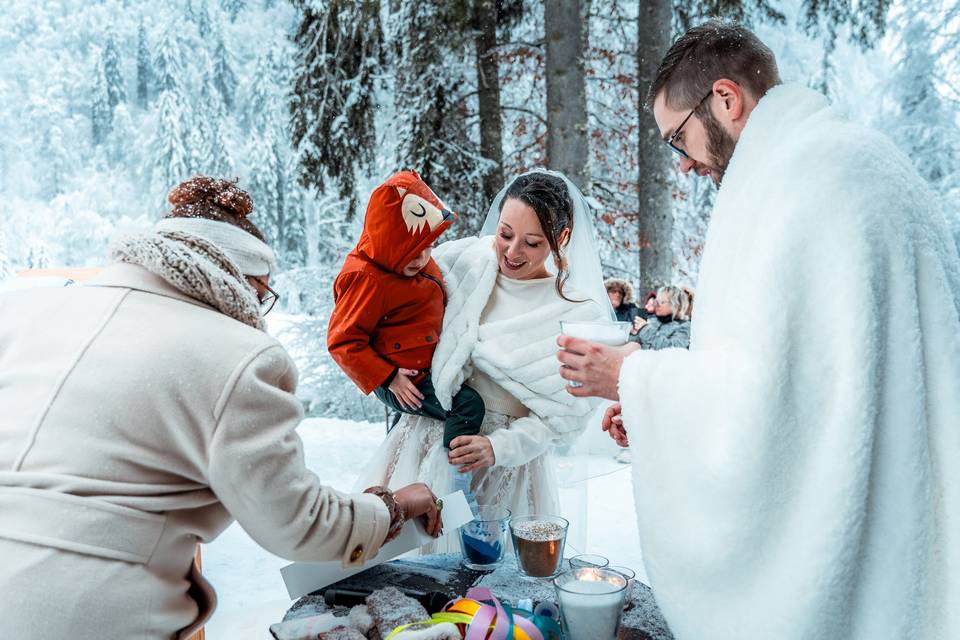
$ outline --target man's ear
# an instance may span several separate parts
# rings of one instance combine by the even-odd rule
[[[715,81],[713,85],[713,111],[719,120],[732,124],[737,123],[746,113],[746,106],[745,101],[747,97],[742,87],[735,81],[723,78]]]

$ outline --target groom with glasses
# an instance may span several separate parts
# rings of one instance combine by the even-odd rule
[[[647,98],[664,141],[679,155],[679,170],[709,177],[719,188],[705,243],[689,350],[638,351],[635,344],[615,348],[561,335],[558,356],[571,396],[599,396],[615,401],[603,417],[603,429],[632,453],[635,504],[646,569],[657,600],[675,637],[719,640],[837,638],[848,640],[960,638],[960,340],[960,258],[939,202],[908,159],[882,134],[846,120],[818,93],[802,85],[781,84],[774,54],[752,32],[731,22],[712,21],[689,30],[665,54]],[[842,303],[817,314],[825,286]],[[735,303],[750,291],[750,305]]]

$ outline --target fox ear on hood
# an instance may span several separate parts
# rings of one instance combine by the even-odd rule
[[[401,198],[407,193],[407,189],[403,187],[397,186],[396,188]]]

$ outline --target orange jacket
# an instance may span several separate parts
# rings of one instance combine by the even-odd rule
[[[414,171],[403,171],[394,175],[371,194],[360,240],[348,256],[334,284],[334,309],[329,322],[327,342],[330,355],[366,395],[392,378],[398,367],[416,369],[422,373],[414,380],[419,382],[429,369],[442,325],[445,296],[440,270],[433,258],[417,275],[410,277],[402,274],[403,268],[447,229],[456,218]]]

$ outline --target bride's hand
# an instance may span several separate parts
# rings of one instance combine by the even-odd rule
[[[460,466],[459,471],[463,473],[495,465],[495,456],[492,445],[486,436],[459,436],[450,443],[451,449],[448,455],[449,464]]]

